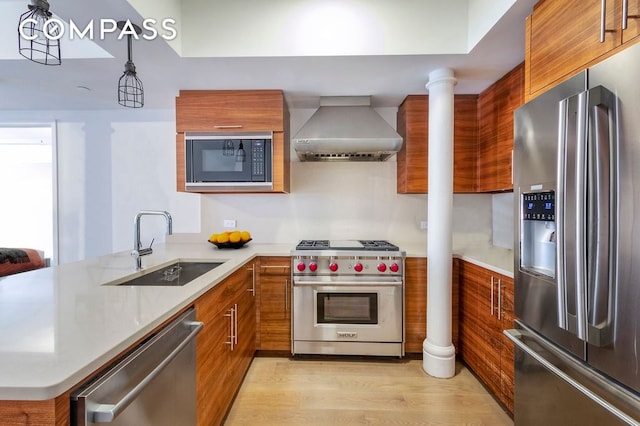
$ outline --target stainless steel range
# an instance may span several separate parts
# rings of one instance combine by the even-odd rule
[[[328,354],[351,355],[404,356],[404,265],[405,253],[396,246],[386,241],[374,240],[302,240],[292,252],[293,310],[292,314],[293,354]]]

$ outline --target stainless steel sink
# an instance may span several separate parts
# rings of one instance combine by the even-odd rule
[[[188,283],[221,265],[223,262],[182,261],[181,261],[179,261],[137,277],[120,282],[116,281],[107,285],[130,286],[182,286]]]

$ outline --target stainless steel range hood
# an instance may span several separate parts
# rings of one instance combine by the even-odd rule
[[[320,101],[320,107],[303,126],[293,139],[294,148],[301,161],[384,161],[401,149],[403,141],[401,137],[370,105],[370,96],[361,97],[322,97]]]

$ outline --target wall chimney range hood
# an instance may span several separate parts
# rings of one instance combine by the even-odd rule
[[[302,127],[293,139],[294,149],[301,161],[384,161],[401,149],[403,143],[402,137],[371,107],[370,96],[320,97],[320,107]]]

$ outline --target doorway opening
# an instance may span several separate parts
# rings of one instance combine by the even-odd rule
[[[56,129],[54,123],[44,124],[0,125],[0,181],[2,185],[0,215],[0,247],[31,248],[43,251],[46,263],[52,265],[57,264],[58,254],[58,210]]]

